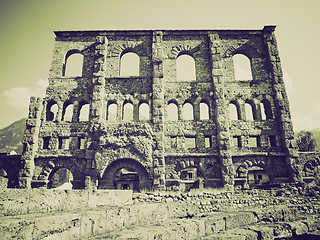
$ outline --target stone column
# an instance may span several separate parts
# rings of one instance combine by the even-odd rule
[[[219,152],[219,156],[221,164],[222,177],[223,185],[228,188],[233,189],[234,183],[234,178],[235,172],[231,154],[231,149],[229,127],[229,104],[226,100],[224,96],[225,92],[223,78],[223,72],[221,64],[221,42],[218,33],[209,33],[209,42],[212,67],[212,74],[214,95],[215,105],[215,119],[217,126],[217,140]]]
[[[160,31],[153,32],[152,55],[153,72],[152,97],[152,105],[153,127],[155,143],[155,146],[153,150],[153,157],[154,179],[154,189],[165,189],[165,169],[164,146],[164,90],[163,67],[163,57],[162,41],[163,33]]]
[[[285,151],[286,155],[286,163],[289,170],[290,174],[291,181],[297,182],[301,182],[302,180],[301,174],[299,173],[298,162],[298,151],[297,146],[294,139],[294,135],[290,112],[288,99],[285,88],[281,67],[281,63],[278,51],[276,39],[274,34],[275,26],[265,26],[263,30],[264,42],[266,47],[271,71],[270,76],[273,82],[273,87],[275,94],[274,96],[275,106],[277,110],[277,120],[279,124],[281,132],[281,141]]]
[[[105,36],[96,36],[95,41],[93,45],[93,55],[94,67],[92,83],[93,85],[92,96],[90,108],[90,120],[92,124],[96,126],[100,124],[104,121],[103,114],[105,110],[105,87],[106,65],[106,52],[107,48],[108,40]],[[85,183],[86,189],[89,185],[95,189],[98,178],[98,176],[95,170],[95,162],[94,155],[95,149],[91,149],[86,151],[86,156],[87,162],[91,162],[91,164],[87,165]],[[94,139],[94,141],[98,141],[98,139]],[[94,129],[99,129],[97,128],[91,128]],[[91,181],[91,183],[88,182]]]
[[[94,56],[94,63],[93,82],[93,86],[92,99],[90,108],[91,116],[91,120],[97,122],[102,121],[105,104],[104,105],[105,88],[106,64],[106,53],[108,41],[106,37],[102,36],[98,36],[95,38],[95,42],[93,46]]]
[[[36,153],[38,149],[38,140],[39,132],[41,121],[41,115],[43,108],[43,100],[44,99],[40,98],[30,97],[29,112],[28,118],[26,123],[26,127],[23,140],[24,148],[21,158],[21,168],[19,172],[19,188],[26,188],[31,189],[31,181],[33,176],[33,172],[35,167],[34,158]]]

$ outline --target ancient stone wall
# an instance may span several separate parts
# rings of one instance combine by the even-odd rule
[[[74,176],[74,188],[85,187],[86,180],[99,188],[116,188],[115,177],[122,170],[123,187],[131,186],[128,175],[138,174],[139,188],[179,188],[181,184],[191,188],[197,186],[214,187],[244,185],[248,183],[248,175],[258,178],[259,171],[272,182],[301,181],[297,164],[297,153],[294,141],[288,101],[285,91],[273,26],[267,26],[262,30],[184,30],[130,31],[57,31],[48,85],[45,99],[31,98],[29,116],[24,141],[26,147],[22,157],[23,167],[20,172],[20,187],[32,187],[31,178],[34,186],[46,186],[53,172],[60,168],[68,168]],[[252,76],[239,80],[237,75],[236,55],[242,55],[249,63],[248,69]],[[73,57],[80,57],[77,73],[69,73]],[[128,67],[125,62],[128,56],[134,57]],[[232,117],[230,107],[236,108],[236,118]],[[188,76],[182,74],[192,69]],[[272,170],[272,165],[278,166]]]

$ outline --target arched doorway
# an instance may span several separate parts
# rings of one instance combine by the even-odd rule
[[[100,179],[98,189],[131,189],[135,191],[139,191],[143,189],[150,189],[152,182],[146,169],[138,161],[131,159],[118,159],[120,160],[113,161],[105,170],[101,180]]]
[[[48,184],[48,188],[63,189],[72,189],[72,186],[73,176],[71,172],[71,171],[66,168],[58,168],[54,170],[53,170],[48,179],[49,180]]]

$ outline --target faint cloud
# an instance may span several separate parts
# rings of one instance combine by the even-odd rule
[[[306,130],[319,129],[320,127],[320,101],[314,103],[314,107],[310,114],[307,115],[299,114],[292,112],[292,120],[295,132],[296,131]]]
[[[292,95],[295,91],[293,84],[293,80],[289,75],[288,73],[284,73],[283,78],[286,88],[287,93],[288,95]]]
[[[10,89],[3,92],[3,95],[8,105],[20,111],[27,111],[28,109],[29,104],[29,100],[31,96],[40,97],[44,97],[45,95],[45,90],[48,85],[48,81],[46,80],[40,80],[38,81],[33,83],[31,86],[27,87],[14,87]]]

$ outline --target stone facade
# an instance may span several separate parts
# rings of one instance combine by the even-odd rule
[[[151,189],[187,189],[197,187],[223,187],[248,186],[248,174],[253,175],[257,185],[261,179],[257,173],[261,173],[272,183],[300,181],[299,170],[296,166],[298,156],[294,138],[289,108],[273,26],[267,26],[260,30],[179,30],[133,31],[57,31],[45,99],[31,97],[26,130],[23,142],[25,147],[21,158],[22,166],[18,176],[20,188],[46,187],[55,172],[64,167],[73,174],[73,188],[88,188],[111,189],[116,188]],[[252,79],[238,80],[235,75],[234,55],[244,56],[249,62]],[[178,61],[184,57],[190,62],[182,72],[194,69],[195,75],[178,79]],[[138,61],[130,63],[138,72],[134,74],[121,73],[125,67],[124,58],[132,54]],[[68,72],[73,56],[80,56],[80,74],[72,77]],[[236,108],[236,119],[231,118],[231,106]],[[248,105],[253,119],[246,115]],[[87,107],[89,113],[83,118],[83,111]]]

